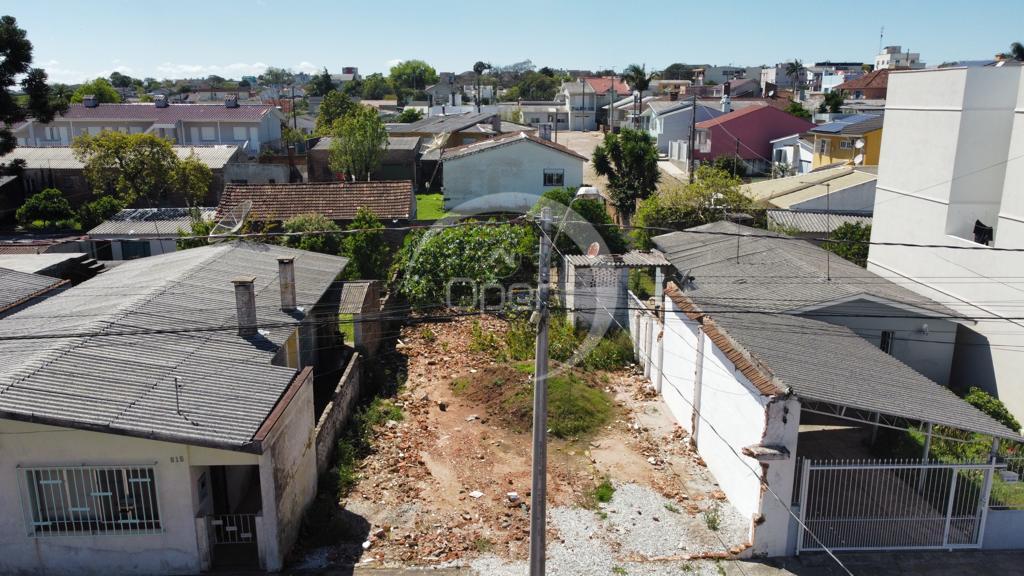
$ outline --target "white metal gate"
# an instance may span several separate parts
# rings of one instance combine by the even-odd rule
[[[918,460],[886,461],[814,461],[804,460],[800,480],[800,517],[802,525],[796,552],[828,549],[833,551],[850,550],[925,549],[977,548],[981,546],[995,464],[959,464],[925,463]]]

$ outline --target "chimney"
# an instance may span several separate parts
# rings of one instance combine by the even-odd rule
[[[730,96],[731,90],[731,85],[727,81],[723,87],[723,94],[720,101],[721,105],[721,110],[723,113],[727,113],[731,112],[731,100]]]
[[[294,257],[278,257],[279,271],[279,276],[281,296],[281,307],[282,311],[289,312],[294,311],[297,305],[294,272]]]
[[[672,101],[678,101],[679,95],[679,91],[674,89],[669,91],[669,100]]]
[[[237,94],[232,94],[225,97],[224,102],[225,108],[239,108],[238,98]]]
[[[98,99],[95,95],[91,94],[83,95],[83,105],[87,108],[95,108],[99,105]]]
[[[168,108],[168,101],[166,95],[156,95],[154,98],[154,103],[156,108]]]
[[[250,337],[256,335],[257,331],[257,326],[254,284],[255,276],[240,276],[232,279],[235,289],[235,293],[238,327],[238,335],[244,337]]]

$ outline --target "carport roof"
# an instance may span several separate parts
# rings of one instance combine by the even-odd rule
[[[763,395],[793,394],[801,400],[826,403],[914,421],[928,422],[1001,438],[1021,440],[1021,436],[998,422],[957,396],[951,391],[920,374],[847,328],[800,316],[747,311],[738,309],[707,314],[672,281],[664,292],[689,318],[701,322],[708,337]]]

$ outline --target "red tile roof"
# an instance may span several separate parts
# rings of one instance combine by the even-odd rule
[[[598,77],[587,77],[585,80],[590,88],[595,92],[599,94],[604,94],[609,92],[614,85],[616,94],[625,95],[630,95],[632,91],[627,84],[618,78]]]
[[[892,69],[880,69],[868,73],[858,78],[844,82],[833,89],[837,90],[862,90],[868,88],[887,89],[888,76]]]
[[[180,120],[185,121],[258,121],[275,108],[268,105],[240,105],[236,108],[229,108],[221,104],[182,104],[170,103],[166,108],[158,108],[152,103],[122,103],[116,104],[102,103],[92,109],[81,104],[72,104],[61,118],[73,120],[128,120],[151,121],[155,123],[173,124]]]
[[[413,188],[411,180],[396,181],[344,182],[245,185],[227,184],[216,212],[218,216],[246,200],[252,200],[252,208],[247,219],[257,221],[283,221],[298,215],[317,213],[336,221],[352,220],[360,207],[370,208],[380,220],[411,219],[413,207]]]
[[[442,152],[442,160],[449,160],[458,158],[527,140],[532,142],[574,157],[587,163],[588,159],[565,146],[539,137],[535,132],[527,132],[523,131],[505,134],[485,140],[447,149]]]
[[[755,105],[742,108],[717,117],[713,119],[700,122],[696,124],[696,128],[708,128],[722,124],[728,123],[736,119],[760,111],[768,106],[757,106]]]

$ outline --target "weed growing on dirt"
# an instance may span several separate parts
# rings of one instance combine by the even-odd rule
[[[421,338],[426,342],[431,343],[435,342],[437,338],[436,334],[429,326],[423,328],[420,333]]]
[[[475,550],[479,553],[489,553],[493,548],[493,542],[489,538],[483,537],[477,537],[473,542],[473,546]]]
[[[666,503],[665,505],[664,503],[664,508],[668,511],[677,514],[680,513],[680,509],[671,503]]]
[[[602,426],[612,417],[613,403],[603,391],[589,386],[572,372],[549,378],[548,383],[549,407],[549,426],[553,435],[563,439],[575,437],[593,432]]]
[[[519,361],[533,359],[535,352],[535,331],[533,326],[525,319],[516,319],[511,321],[505,334],[504,345],[504,357],[500,360],[506,360]]]
[[[471,329],[471,336],[469,346],[470,351],[490,353],[492,355],[500,353],[502,349],[501,342],[498,336],[492,332],[484,330],[479,320],[474,320]]]
[[[374,429],[390,420],[399,421],[404,418],[401,409],[389,400],[381,398],[376,398],[367,406],[355,414],[346,432],[338,442],[336,447],[337,493],[339,499],[345,497],[359,480],[357,469],[358,460],[369,452],[372,448],[372,440]]]
[[[601,483],[596,486],[594,494],[595,498],[598,502],[606,503],[610,502],[614,494],[615,489],[609,478],[604,478]]]
[[[596,514],[600,520],[607,520],[608,516],[607,512],[601,511],[597,511]]]
[[[620,566],[616,566],[612,568],[612,573],[619,576],[626,575],[627,573],[626,569]]]
[[[580,363],[580,367],[589,370],[602,370],[609,371],[625,367],[633,361],[633,344],[628,334],[620,330],[616,330],[598,341],[597,345],[584,356]]]
[[[704,519],[707,527],[713,531],[718,531],[721,524],[721,513],[718,504],[714,504],[703,512]]]
[[[719,576],[727,576],[727,573],[723,564],[720,560],[716,560],[716,570]]]
[[[471,384],[469,378],[465,377],[458,377],[451,382],[451,386],[452,390],[456,395],[460,395],[465,393],[469,388]]]

